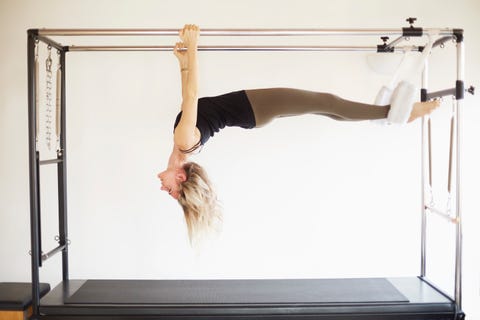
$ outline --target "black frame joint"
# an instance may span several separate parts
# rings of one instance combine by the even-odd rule
[[[27,33],[29,36],[37,37],[39,32],[39,29],[29,29],[28,28]]]
[[[455,97],[458,101],[459,100],[464,98],[465,90],[464,81],[460,80],[457,80],[456,83],[456,88]]]
[[[383,44],[379,45],[377,45],[377,52],[379,53],[384,52],[382,53],[389,52],[394,52],[394,48],[393,46],[389,46],[387,42],[388,42],[389,38],[388,36],[384,36],[379,38],[383,41]]]
[[[406,27],[402,28],[402,36],[405,37],[419,37],[423,36],[423,28],[417,28],[412,26],[410,27]]]
[[[377,45],[377,52],[380,53],[384,53],[388,52],[389,53],[393,53],[394,51],[394,47],[391,47],[386,44],[381,44],[383,45]]]
[[[428,99],[427,93],[427,89],[422,88],[420,93],[421,101],[422,102],[426,102]]]
[[[455,37],[457,43],[463,42],[464,38],[464,30],[462,29],[453,29],[453,34]]]

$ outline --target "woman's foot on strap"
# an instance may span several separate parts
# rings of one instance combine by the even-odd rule
[[[418,102],[414,103],[408,122],[409,123],[413,121],[418,118],[431,114],[434,110],[440,106],[440,100],[430,100],[432,101],[422,102]]]

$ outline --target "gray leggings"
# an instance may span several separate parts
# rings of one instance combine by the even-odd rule
[[[284,88],[270,88],[268,89],[257,89],[245,91],[253,110],[256,122],[256,128],[261,127],[278,117],[284,117],[308,114],[315,114],[327,116],[336,120],[351,121],[382,119],[387,117],[390,106],[379,106],[349,101],[328,93],[323,93],[296,89]]]

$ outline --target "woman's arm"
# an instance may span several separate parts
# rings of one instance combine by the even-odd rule
[[[180,121],[175,130],[174,137],[174,144],[183,150],[187,150],[197,144],[200,139],[200,134],[196,127],[198,100],[198,70],[197,47],[199,32],[199,27],[192,25],[187,25],[180,32],[180,37],[184,43],[177,43],[174,52],[180,63],[182,83],[182,116]],[[186,46],[186,51],[180,50]]]
[[[180,61],[180,66],[181,79],[182,99],[185,99],[186,95],[186,90],[188,75],[188,62],[186,61],[184,62]],[[183,48],[183,43],[180,43],[180,42],[176,44],[175,48],[175,52],[176,52],[182,48]]]
[[[188,75],[188,57],[183,50],[187,49],[186,48],[184,43],[182,42],[177,42],[174,48],[174,53],[177,57],[179,61],[179,65],[181,76],[181,78],[182,99],[186,99],[186,91]]]

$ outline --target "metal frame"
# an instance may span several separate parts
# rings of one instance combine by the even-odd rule
[[[62,281],[69,281],[68,258],[67,187],[66,118],[66,52],[95,51],[171,51],[173,46],[127,46],[123,45],[103,46],[64,46],[51,37],[107,36],[176,36],[179,29],[30,29],[28,33],[28,101],[29,153],[30,206],[32,294],[33,320],[41,317],[39,312],[40,300],[40,277],[39,272],[42,262],[59,252],[62,252]],[[252,46],[248,45],[232,46],[201,46],[198,50],[207,51],[379,51],[386,48],[391,52],[404,49],[396,46],[407,37],[415,36],[419,37],[432,31],[443,37],[435,43],[435,47],[452,38],[457,40],[457,83],[455,89],[448,89],[427,94],[428,78],[428,62],[425,66],[422,79],[422,101],[438,96],[456,94],[455,119],[456,135],[451,144],[455,143],[456,166],[455,170],[456,180],[455,194],[456,198],[455,217],[450,219],[456,227],[455,289],[453,301],[461,313],[462,270],[462,230],[460,185],[461,179],[460,162],[461,122],[460,113],[464,87],[464,54],[463,29],[427,29],[411,28],[389,29],[205,29],[201,31],[201,36],[263,36],[268,37],[307,36],[399,36],[389,44],[373,46]],[[36,94],[37,90],[35,80],[35,50],[36,42],[42,42],[55,48],[60,52],[61,76],[61,125],[60,148],[55,159],[41,161],[36,141]],[[46,254],[42,254],[41,246],[40,177],[40,166],[57,164],[58,181],[59,225],[58,246]],[[426,243],[427,213],[437,211],[442,214],[439,210],[427,206],[425,191],[432,185],[430,120],[423,118],[422,123],[422,188],[421,259],[420,278],[426,280]],[[416,47],[416,50],[421,51],[423,47]],[[429,160],[426,165],[427,155]]]
[[[432,156],[432,147],[431,120],[426,118],[422,119],[422,148],[421,152],[422,156],[422,211],[421,234],[421,265],[420,276],[426,279],[426,243],[427,217],[428,213],[434,213],[455,225],[456,242],[455,249],[455,268],[454,299],[460,311],[462,304],[462,240],[463,236],[462,232],[461,205],[461,160],[460,155],[461,149],[461,119],[460,115],[462,102],[464,97],[464,50],[463,33],[461,37],[456,37],[457,62],[456,60],[457,77],[456,86],[452,89],[441,90],[436,92],[428,93],[428,64],[426,62],[422,77],[422,101],[444,96],[453,96],[455,100],[454,105],[454,114],[451,121],[450,134],[449,170],[448,175],[448,192],[451,193],[452,183],[452,168],[453,154],[455,154],[455,177],[456,181],[455,188],[455,199],[456,207],[453,216],[446,212],[439,210],[426,202],[426,191],[433,189]],[[428,164],[426,165],[426,157],[428,154]],[[428,179],[424,178],[428,175]]]

